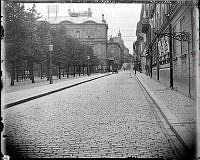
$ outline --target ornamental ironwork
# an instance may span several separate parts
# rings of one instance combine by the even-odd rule
[[[172,38],[177,40],[180,41],[190,41],[191,37],[191,34],[189,32],[183,31],[181,32],[174,32],[171,34]],[[156,34],[160,39],[160,37],[165,36],[169,37],[170,35],[170,33],[158,33],[154,32],[154,34]]]

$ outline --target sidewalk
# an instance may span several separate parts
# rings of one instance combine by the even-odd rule
[[[19,91],[11,92],[9,93],[5,92],[2,95],[3,104],[7,107],[4,108],[8,108],[18,104],[22,103],[47,95],[72,87],[80,84],[83,83],[96,79],[112,74],[113,73],[96,73],[98,74],[93,74],[89,76],[85,76],[67,79],[60,80],[56,81],[56,79],[53,84],[49,84],[49,81],[47,81],[41,82],[35,85],[36,84],[30,84],[24,85],[27,87],[23,87],[23,86],[20,88],[21,85],[16,86],[15,90],[16,89],[17,91],[17,86]]]
[[[39,77],[34,77],[35,83],[31,83],[33,82],[29,79],[24,80],[20,80],[19,78],[19,82],[16,82],[16,79],[13,87],[12,85],[11,87],[10,83],[10,79],[8,79],[4,80],[4,84],[6,93],[9,93],[18,91],[26,89],[31,89],[29,88],[37,87],[45,85],[49,85],[49,80],[48,82],[46,77],[43,77],[42,79]],[[69,75],[68,79],[66,75],[65,76],[64,78],[62,75],[60,80],[57,76],[53,76],[53,84],[64,81],[68,81],[68,80],[80,78],[89,76],[87,74],[83,75],[81,73],[80,77],[77,73],[74,78],[73,75]],[[101,74],[99,73],[95,73],[95,75],[97,74]],[[93,73],[92,75],[94,75]]]
[[[196,133],[196,117],[195,119],[196,113],[196,102],[193,100],[183,95],[176,91],[172,90],[168,87],[165,86],[158,81],[157,81],[142,73],[137,72],[136,76],[150,96],[151,96],[152,100],[156,103],[159,108],[159,109],[170,126],[170,127],[175,133],[189,149],[193,144],[195,139]],[[134,73],[131,74],[134,75]]]

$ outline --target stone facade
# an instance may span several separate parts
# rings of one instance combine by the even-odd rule
[[[101,64],[104,66],[106,65],[106,61],[107,53],[106,49],[107,47],[107,33],[108,25],[107,25],[105,20],[104,19],[104,15],[102,15],[102,20],[95,19],[95,18],[91,16],[93,15],[89,7],[88,11],[82,12],[71,12],[69,9],[69,16],[52,17],[48,17],[48,21],[52,24],[52,27],[55,27],[59,25],[64,25],[66,30],[66,35],[68,35],[74,38],[76,38],[83,43],[85,43],[89,45],[93,48],[94,54],[95,55],[101,60]]]
[[[192,98],[196,99],[196,61],[198,51],[195,46],[196,33],[198,31],[194,27],[198,24],[195,21],[195,12],[196,7],[189,5],[176,3],[162,4],[156,4],[152,3],[150,4],[144,4],[142,5],[140,21],[139,21],[136,33],[137,37],[137,41],[136,46],[138,59],[145,58],[145,60],[143,60],[141,65],[147,67],[142,67],[143,72],[147,73],[167,86],[171,86],[173,81],[173,88],[186,95]],[[190,33],[190,39],[188,44],[188,41],[181,41],[176,39],[176,36],[184,31]],[[169,35],[170,31],[169,28],[170,24],[172,29],[171,35],[173,34],[171,43],[172,45],[172,59],[170,53],[170,42]],[[173,77],[170,74],[170,61],[171,59]],[[145,45],[145,49],[141,47]],[[169,82],[171,77],[171,83]]]

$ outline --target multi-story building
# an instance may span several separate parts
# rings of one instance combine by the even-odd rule
[[[137,38],[137,39],[133,44],[133,49],[135,53],[136,54],[134,58],[135,60],[135,65],[137,62],[137,68],[140,69],[141,72],[145,72],[147,75],[149,72],[149,70],[145,67],[148,66],[148,62],[146,60],[146,54],[145,56],[146,51],[146,47],[147,43],[146,38],[146,33],[145,35],[142,31],[142,21],[145,16],[146,12],[144,12],[145,10],[145,5],[142,5],[140,16],[140,20],[137,24],[136,34]]]
[[[150,70],[150,76],[158,80],[162,83],[175,89],[186,95],[195,99],[196,95],[196,61],[197,53],[199,53],[199,50],[195,49],[196,42],[199,37],[196,37],[197,27],[197,22],[195,21],[195,17],[197,10],[195,6],[177,3],[178,2],[171,2],[169,3],[156,3],[158,4],[151,3],[142,5],[141,16],[142,14],[139,24],[141,24],[141,30],[137,27],[137,35],[139,43],[145,45],[145,49],[138,51],[139,58],[140,57],[145,55],[146,63],[142,65],[146,65],[146,70]],[[143,42],[142,38],[140,39],[139,33],[143,32],[146,37],[146,41]],[[188,40],[187,36],[186,32],[189,33],[190,37]]]
[[[123,51],[119,43],[118,42],[116,37],[111,37],[108,42],[108,55],[109,65],[111,66],[114,64],[112,63],[117,63],[118,67],[120,68],[122,64],[122,57]]]
[[[68,13],[69,16],[65,16],[51,17],[45,18],[49,21],[53,28],[57,26],[62,25],[64,26],[66,30],[65,34],[78,39],[81,43],[85,43],[89,45],[93,50],[95,55],[102,61],[100,62],[104,69],[106,68],[107,50],[107,35],[108,25],[107,25],[103,15],[102,13],[102,18],[101,20],[95,19],[97,18],[92,17],[92,13],[90,8],[88,8],[88,11],[80,12],[72,12],[69,8]]]
[[[131,63],[132,61],[132,56],[133,55],[129,54],[129,49],[126,47],[124,47],[124,63]]]
[[[128,63],[130,62],[131,64],[132,59],[132,55],[129,54],[129,50],[125,45],[123,39],[122,39],[120,31],[119,30],[118,36],[114,37],[111,37],[108,42],[108,58],[111,60],[116,60],[114,61],[118,64],[119,68],[121,68],[123,64],[124,63]]]

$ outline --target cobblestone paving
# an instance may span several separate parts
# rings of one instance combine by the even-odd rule
[[[143,157],[156,157],[174,158],[175,154],[168,140],[162,130],[159,126],[156,118],[151,110],[148,102],[145,97],[143,92],[134,77],[132,79],[127,71],[116,74],[83,84],[60,92],[9,108],[5,110],[5,122],[6,127],[5,131],[8,137],[6,143],[10,155],[15,153],[15,157],[19,156],[32,158],[53,157],[59,158],[68,157]]]
[[[196,111],[195,106],[196,108],[196,102],[193,100],[176,91],[172,90],[150,78],[151,77],[146,77],[146,75],[138,73],[137,75],[140,76],[145,83],[155,94],[158,98],[164,102],[170,110],[177,118],[180,122],[184,124],[187,128],[189,130],[195,135],[196,131]]]

